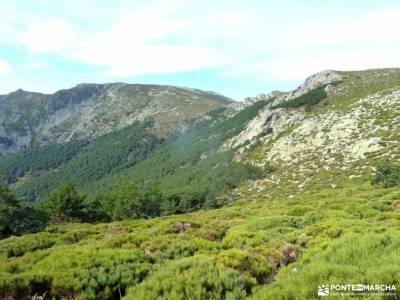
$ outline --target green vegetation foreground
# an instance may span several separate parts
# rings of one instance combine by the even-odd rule
[[[317,286],[323,284],[349,284],[353,283],[400,284],[400,192],[398,186],[384,188],[385,182],[376,177],[372,186],[368,175],[349,180],[347,173],[337,176],[341,188],[333,189],[323,180],[311,182],[309,190],[293,195],[293,187],[288,182],[271,191],[272,200],[267,200],[261,195],[249,202],[242,200],[230,206],[215,210],[144,220],[135,220],[93,225],[85,224],[71,224],[48,227],[44,232],[6,239],[0,242],[0,298],[5,299],[26,299],[36,294],[59,299],[119,299],[120,295],[126,299],[243,299],[249,297],[255,299],[317,299]],[[243,199],[249,198],[244,191]]]

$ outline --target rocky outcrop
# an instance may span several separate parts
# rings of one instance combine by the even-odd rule
[[[388,110],[394,112],[400,113],[399,106],[395,104],[400,103],[400,91],[394,91],[388,95],[384,96],[379,93],[367,97],[357,101],[349,111],[342,113],[335,111],[329,111],[317,116],[311,116],[298,123],[297,127],[290,133],[277,140],[271,147],[265,155],[266,160],[280,160],[292,164],[297,161],[312,160],[310,156],[323,158],[326,164],[339,164],[343,167],[357,160],[363,159],[367,153],[376,152],[382,148],[380,131],[384,132],[389,128],[396,129],[400,126],[395,119],[389,118],[385,121],[391,124],[377,125],[377,112]]]
[[[318,73],[312,75],[307,78],[299,87],[292,91],[287,92],[277,91],[273,91],[267,94],[260,94],[254,97],[247,97],[243,103],[236,104],[237,109],[241,109],[255,102],[265,100],[269,100],[274,99],[270,106],[270,107],[278,104],[284,101],[287,101],[300,96],[317,87],[323,85],[327,85],[325,90],[329,95],[330,88],[331,88],[330,84],[341,81],[343,78],[338,72],[331,70],[325,70]]]
[[[305,82],[292,92],[290,92],[288,98],[294,98],[299,96],[319,86],[333,83],[342,80],[342,76],[340,75],[336,72],[332,70],[325,70],[308,77],[305,81]]]
[[[300,121],[303,117],[304,113],[300,111],[288,111],[271,108],[277,104],[300,96],[309,91],[319,86],[336,82],[342,79],[342,76],[336,72],[331,70],[326,70],[313,75],[307,78],[304,83],[295,90],[290,92],[286,92],[274,91],[268,94],[263,94],[253,97],[249,97],[245,99],[244,103],[238,104],[233,104],[238,111],[258,101],[265,101],[272,100],[272,102],[265,107],[264,110],[260,111],[259,115],[250,122],[244,131],[243,131],[237,136],[226,143],[226,146],[231,147],[235,147],[262,135],[269,135],[270,138],[275,136],[287,128]],[[330,86],[327,85],[328,91]]]
[[[325,70],[310,76],[306,79],[304,83],[300,85],[297,89],[286,93],[281,93],[277,96],[272,104],[272,106],[276,105],[284,101],[290,100],[300,96],[319,86],[326,85],[325,91],[329,94],[331,86],[330,84],[332,84],[341,80],[342,80],[342,76],[335,71],[331,70]]]
[[[297,123],[304,117],[304,112],[298,111],[290,111],[290,112],[280,109],[272,110],[267,108],[261,111],[260,111],[258,116],[252,120],[242,132],[233,138],[226,142],[225,146],[230,147],[236,147],[242,145],[248,141],[252,141],[255,139],[262,141],[273,138],[278,135],[283,131],[288,128]]]

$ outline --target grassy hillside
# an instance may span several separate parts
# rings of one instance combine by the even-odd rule
[[[318,285],[326,283],[374,283],[399,284],[400,263],[398,253],[400,242],[400,195],[398,187],[387,189],[371,185],[368,171],[361,177],[349,181],[347,172],[336,175],[341,189],[335,189],[327,185],[328,172],[321,172],[319,178],[311,182],[308,189],[292,197],[293,184],[285,183],[268,193],[271,199],[265,198],[265,193],[252,193],[253,199],[243,194],[234,205],[211,211],[201,211],[191,214],[152,219],[93,225],[75,224],[48,227],[45,232],[0,241],[0,292],[2,297],[12,296],[21,300],[25,296],[40,293],[85,299],[117,299],[120,292],[128,299],[205,299],[241,299],[248,297],[255,299],[315,299]]]

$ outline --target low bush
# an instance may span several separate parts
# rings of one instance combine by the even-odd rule
[[[131,286],[142,281],[149,273],[151,266],[151,259],[138,251],[127,250],[125,251],[120,251],[116,254],[111,252],[100,253],[93,258],[93,260],[89,265],[79,276],[79,280],[80,284],[78,289],[82,294],[80,298],[97,300],[98,299],[118,299],[125,294],[127,287]]]
[[[400,258],[398,254],[398,250],[400,246],[400,234],[396,231],[383,234],[347,234],[338,239],[324,250],[320,249],[318,254],[312,251],[304,258],[302,262],[296,263],[281,270],[279,276],[278,280],[270,285],[258,288],[253,295],[252,299],[315,299],[318,285],[330,283],[331,284],[351,284],[353,283],[398,285],[400,282],[398,275],[400,271]],[[398,291],[396,295],[387,296],[387,299],[397,299],[400,295]],[[294,268],[298,271],[293,273]]]
[[[10,238],[2,241],[0,241],[0,255],[3,255],[7,257],[22,256],[27,252],[31,252],[42,249],[46,249],[51,247],[55,244],[55,240],[52,238],[51,234],[45,233],[47,232],[43,232],[33,236],[29,235],[23,236],[19,238],[15,237]]]
[[[203,256],[194,257],[171,263],[164,268],[153,274],[152,277],[138,285],[129,289],[125,300],[136,299],[150,300],[157,299],[165,299],[184,300],[188,299],[197,300],[208,299],[213,300],[226,299],[235,300],[244,299],[249,292],[254,283],[253,281],[240,274],[240,272],[234,270],[216,266],[212,259]]]
[[[110,250],[98,250],[86,248],[67,252],[60,248],[46,256],[36,264],[35,259],[26,261],[27,265],[24,270],[10,274],[0,269],[0,298],[12,297],[10,299],[30,299],[34,294],[43,295],[45,292],[48,298],[67,299],[118,299],[125,295],[128,286],[132,286],[144,280],[151,270],[153,259],[140,251],[129,249],[121,249],[117,252]]]
[[[372,176],[371,183],[375,185],[380,185],[384,187],[385,188],[394,187],[392,186],[400,185],[400,165],[394,162],[393,160],[387,158],[382,160],[376,165],[376,171],[375,175]]]
[[[217,263],[225,267],[234,269],[242,273],[245,273],[252,277],[256,279],[258,283],[264,283],[270,280],[273,273],[274,268],[269,264],[266,258],[260,255],[249,253],[249,252],[237,249],[231,249],[226,251],[221,252],[217,257]]]

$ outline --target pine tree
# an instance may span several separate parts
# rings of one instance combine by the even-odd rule
[[[76,220],[85,221],[87,218],[85,211],[84,202],[86,196],[79,194],[76,185],[72,182],[67,182],[50,194],[45,198],[45,205],[49,211],[52,217],[52,222],[55,223],[66,222]]]

